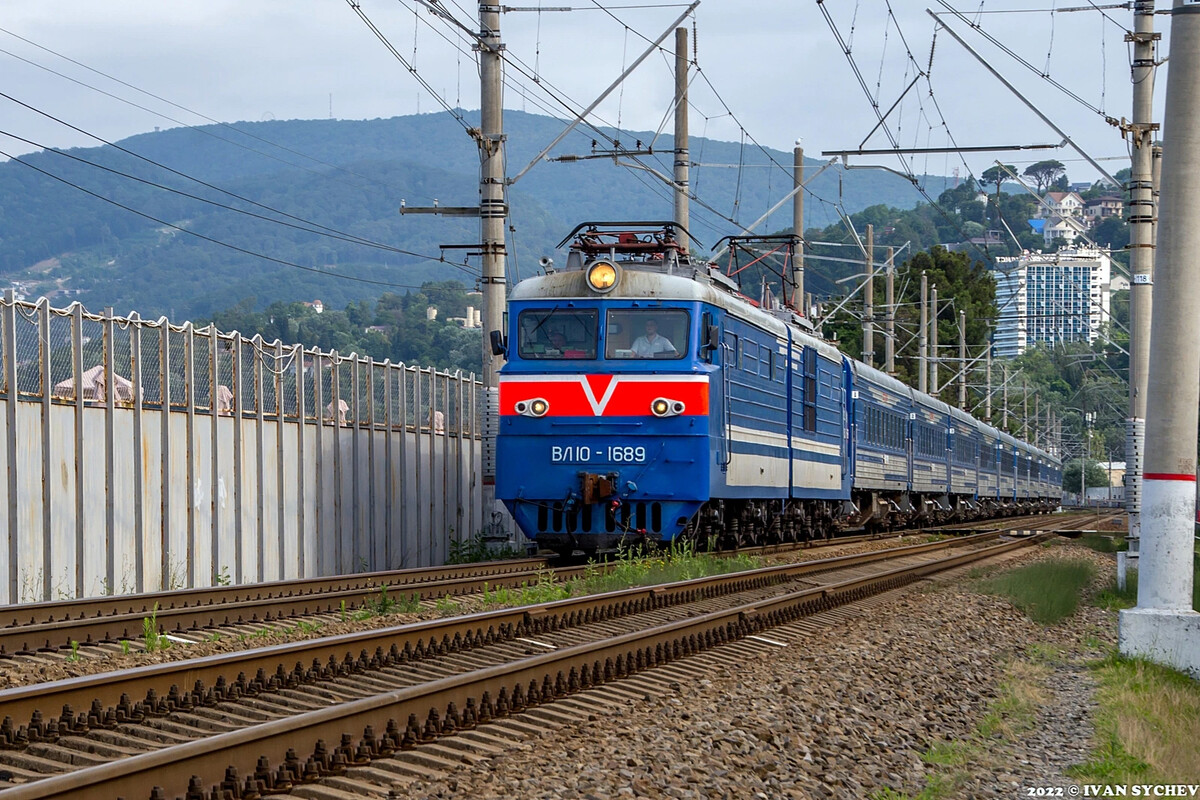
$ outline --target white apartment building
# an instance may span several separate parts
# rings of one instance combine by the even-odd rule
[[[996,299],[999,315],[994,336],[994,352],[997,357],[1016,357],[1035,343],[1055,344],[1064,342],[1095,341],[1103,324],[1109,320],[1112,272],[1112,262],[1109,250],[1080,246],[1061,249],[1055,253],[1027,252],[1018,257],[998,257],[993,273],[997,286]]]

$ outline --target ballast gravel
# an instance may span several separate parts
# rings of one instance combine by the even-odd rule
[[[891,798],[917,795],[931,783],[940,784],[944,797],[1017,798],[1035,787],[1070,785],[1063,771],[1087,758],[1092,734],[1093,688],[1083,663],[1116,644],[1116,614],[1082,604],[1074,616],[1054,626],[1039,626],[1003,599],[975,592],[962,572],[952,581],[919,584],[888,596],[860,617],[832,626],[789,647],[771,650],[742,663],[718,665],[705,677],[633,703],[618,717],[600,715],[515,744],[507,755],[457,769],[445,777],[406,785],[402,796],[414,798],[554,798],[586,800],[617,798]],[[1098,567],[1097,586],[1112,580],[1113,558],[1070,544],[1026,550],[1004,562],[1004,569],[1048,557],[1087,559]],[[1025,712],[1001,713],[1015,705]]]

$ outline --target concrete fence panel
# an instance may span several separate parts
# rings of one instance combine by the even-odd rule
[[[89,313],[76,303],[65,309],[16,301],[9,291],[0,303],[0,542],[0,603],[262,581],[442,563],[456,539],[471,537],[483,524],[476,478],[481,452],[476,377],[251,339],[193,325]]]

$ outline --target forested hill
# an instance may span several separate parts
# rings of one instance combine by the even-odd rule
[[[111,147],[35,153],[0,165],[0,283],[18,282],[28,295],[53,294],[57,303],[79,298],[86,306],[184,318],[201,317],[250,299],[255,307],[319,298],[332,307],[435,280],[458,279],[471,284],[470,270],[395,252],[390,248],[437,256],[439,243],[476,243],[479,224],[473,219],[398,215],[398,206],[467,205],[477,203],[478,157],[475,144],[456,120],[444,113],[362,121],[275,121],[174,129],[131,137]],[[513,232],[511,265],[517,274],[532,274],[540,255],[550,255],[558,241],[581,220],[671,219],[670,190],[647,172],[616,167],[609,158],[566,163],[541,163],[510,189]],[[749,225],[790,189],[791,153],[770,152],[779,169],[756,147],[692,138],[692,184],[703,203],[692,203],[692,235],[707,246],[736,229],[721,214]],[[905,180],[881,171],[829,169],[809,185],[828,204],[808,197],[806,225],[824,226],[837,220],[833,204],[840,199],[849,213],[877,204],[911,209],[921,198]],[[553,118],[507,111],[508,173],[514,176],[566,123]],[[660,137],[644,162],[666,175],[671,173],[670,137]],[[593,134],[575,131],[551,155],[591,153]],[[790,206],[786,205],[758,230],[765,232],[790,227]],[[653,132],[620,132],[622,147],[649,146]],[[926,182],[935,197],[944,187],[941,177]],[[466,125],[477,125],[477,113],[466,113]],[[364,239],[387,246],[375,247],[348,240]],[[812,173],[821,162],[808,158]]]

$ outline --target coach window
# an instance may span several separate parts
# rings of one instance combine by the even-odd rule
[[[688,311],[681,309],[653,308],[636,308],[632,309],[608,309],[606,320],[606,359],[682,359],[688,354],[690,338],[690,317]]]
[[[562,359],[593,360],[597,358],[598,311],[594,309],[574,309],[554,308],[526,310],[520,313],[518,320],[519,354],[522,359]]]

